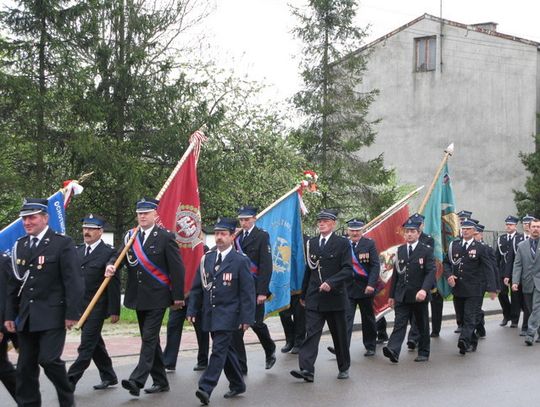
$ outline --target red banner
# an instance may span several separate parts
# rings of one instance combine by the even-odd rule
[[[157,211],[159,216],[158,223],[175,234],[180,249],[180,253],[185,267],[185,281],[184,288],[186,295],[190,291],[193,279],[204,251],[204,244],[201,233],[202,224],[201,219],[197,172],[196,171],[200,141],[195,141],[198,145],[192,149],[176,175],[162,196]]]
[[[377,319],[385,313],[389,308],[388,301],[390,289],[390,282],[393,270],[394,259],[396,255],[398,247],[405,242],[402,233],[402,226],[409,217],[409,206],[405,205],[381,222],[365,233],[365,236],[374,240],[380,256],[380,264],[379,291],[374,299],[374,310]]]

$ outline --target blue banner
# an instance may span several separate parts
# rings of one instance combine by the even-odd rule
[[[66,230],[64,203],[64,193],[59,191],[48,198],[49,225],[54,231],[65,234]],[[0,231],[0,253],[7,252],[9,255],[17,239],[18,239],[26,234],[21,220],[23,219],[19,218]]]
[[[305,267],[303,237],[302,233],[300,203],[298,193],[294,192],[257,220],[257,226],[267,231],[270,237],[270,244],[272,249],[273,269],[269,289],[272,294],[271,299],[265,303],[265,315],[285,308],[289,305],[291,292],[301,290]]]

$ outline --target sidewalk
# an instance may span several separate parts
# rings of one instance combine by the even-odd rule
[[[134,326],[120,326],[122,332],[118,332],[114,334],[108,334],[105,329],[104,339],[109,353],[112,357],[124,357],[138,355],[140,347],[140,339],[136,324],[131,324]],[[77,356],[77,349],[80,339],[79,333],[75,332],[70,332],[67,336],[63,356],[63,360],[70,362],[75,360]],[[197,343],[195,333],[192,327],[185,327],[182,336],[181,347],[180,351],[192,351],[197,350]],[[265,321],[268,326],[272,337],[276,342],[281,342],[285,340],[282,326],[279,317],[271,317]],[[501,313],[500,305],[497,300],[484,299],[483,308],[486,315],[493,315]],[[443,309],[443,320],[450,320],[455,319],[455,314],[452,301],[445,301]],[[250,329],[245,334],[245,344],[251,344],[258,343],[258,339],[254,332]],[[390,312],[385,316],[388,324],[388,328],[389,334],[394,320],[394,313]],[[355,318],[354,330],[359,330],[361,327],[360,311],[357,311]],[[161,334],[161,343],[164,348],[166,341],[166,328],[163,326]],[[16,359],[16,355],[13,349],[10,353],[10,358],[12,361]],[[324,333],[328,333],[326,329]]]

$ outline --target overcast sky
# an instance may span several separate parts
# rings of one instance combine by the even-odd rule
[[[299,44],[293,40],[291,29],[297,24],[290,12],[289,4],[300,6],[306,4],[306,0],[215,0],[215,8],[204,24],[204,30],[211,47],[211,52],[220,65],[234,69],[238,75],[248,74],[251,79],[266,82],[269,86],[266,96],[277,101],[290,97],[300,85],[298,64]],[[443,0],[443,18],[467,24],[471,24],[490,21],[497,22],[499,32],[513,35],[540,42],[540,0]],[[359,2],[358,17],[358,24],[363,27],[370,25],[368,42],[381,36],[425,13],[440,16],[440,0],[363,0]]]

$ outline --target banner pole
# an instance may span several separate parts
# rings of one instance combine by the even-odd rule
[[[431,184],[417,212],[420,214],[422,214],[432,193],[434,189],[441,172],[449,157],[453,154],[454,150],[454,145],[452,142],[444,151],[445,154],[434,176]]]

